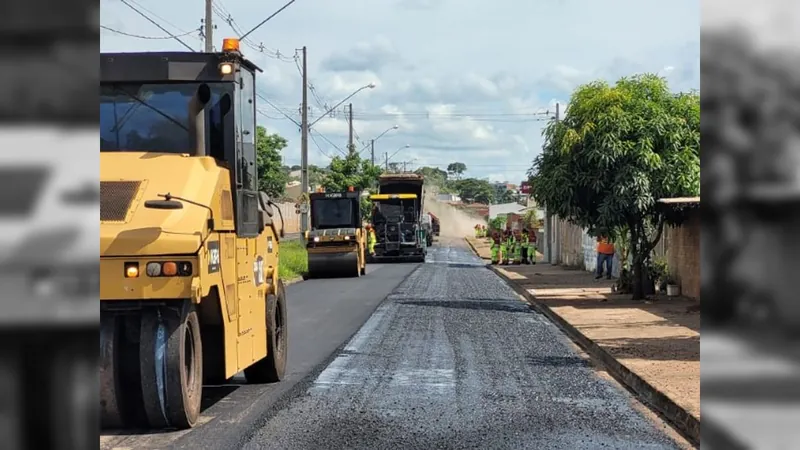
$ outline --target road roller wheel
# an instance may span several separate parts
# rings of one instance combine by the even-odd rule
[[[277,287],[277,295],[268,295],[266,303],[267,312],[266,317],[267,335],[267,356],[244,370],[245,377],[249,383],[271,383],[280,381],[285,377],[286,362],[288,351],[288,326],[285,290],[282,280],[278,280]]]
[[[199,416],[202,396],[202,347],[198,317],[193,304],[185,301],[180,308],[161,307],[143,309],[140,339],[140,367],[142,396],[147,419],[152,428],[171,428],[186,429],[194,426]]]

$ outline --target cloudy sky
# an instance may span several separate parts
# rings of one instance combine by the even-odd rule
[[[612,80],[639,72],[657,72],[668,78],[674,91],[699,89],[700,0],[645,1],[637,0],[371,0],[326,1],[298,0],[251,35],[242,51],[265,71],[260,75],[259,90],[272,104],[259,100],[260,125],[289,139],[283,158],[288,165],[300,163],[299,127],[288,118],[299,120],[301,79],[294,52],[302,46],[307,46],[309,79],[314,91],[309,96],[311,121],[362,86],[375,82],[375,89],[366,89],[352,98],[356,144],[369,157],[369,141],[397,124],[399,128],[383,135],[375,144],[376,161],[382,162],[388,152],[392,162],[407,161],[411,169],[427,164],[444,168],[453,161],[466,163],[469,176],[518,183],[542,146],[541,131],[544,121],[554,112],[556,102],[565,105],[574,86],[598,78]],[[204,13],[203,2],[183,0],[128,0],[131,4],[198,50],[203,47],[197,31]],[[235,35],[234,30],[247,31],[283,5],[286,1],[215,0],[215,42]],[[309,153],[310,163],[323,165],[347,146],[348,130],[343,107],[313,125]],[[101,25],[141,37],[160,37],[165,33],[118,0],[101,0]],[[185,48],[174,40],[135,38],[102,29],[101,51],[181,50]]]

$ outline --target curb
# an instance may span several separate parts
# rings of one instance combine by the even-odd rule
[[[286,287],[295,284],[305,281],[303,278],[304,277],[297,277],[292,279],[284,281],[284,286]]]
[[[485,260],[480,256],[480,254],[479,253],[470,240],[466,237],[464,237],[465,242],[466,242],[472,251],[477,257],[483,261]]]
[[[607,351],[586,336],[547,306],[536,300],[534,295],[501,272],[494,265],[486,265],[499,276],[516,292],[524,297],[529,304],[531,308],[544,315],[593,358],[604,366],[610,375],[629,389],[652,410],[666,418],[679,433],[694,445],[700,446],[700,421],[659,390],[623,365]],[[471,248],[475,251],[474,247],[467,241]]]

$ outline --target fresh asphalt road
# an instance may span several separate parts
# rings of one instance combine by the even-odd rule
[[[234,378],[228,386],[204,387],[204,410],[200,419],[202,425],[187,431],[143,434],[129,431],[102,431],[100,441],[101,449],[161,449],[165,448],[210,449],[231,449],[261,421],[262,417],[279,397],[287,392],[313,369],[319,366],[359,329],[378,306],[419,264],[370,264],[366,275],[361,278],[310,280],[286,287],[289,323],[289,359],[287,367],[288,377],[284,382],[270,385],[246,385],[243,379]]]
[[[427,449],[434,448],[527,449],[673,449],[682,447],[670,439],[663,423],[652,420],[641,413],[627,392],[612,382],[598,376],[556,327],[529,309],[505,283],[470,252],[462,240],[446,240],[431,248],[426,264],[373,265],[368,275],[357,280],[313,280],[289,287],[290,343],[290,379],[277,385],[216,388],[225,397],[203,412],[207,422],[191,431],[132,436],[103,448],[268,449]]]
[[[325,367],[294,387],[238,445],[246,449],[504,449],[666,449],[681,448],[663,432],[665,426],[652,421],[635,408],[629,395],[615,384],[598,376],[555,326],[529,309],[499,277],[489,270],[460,242],[453,241],[432,249],[429,259],[403,281]]]

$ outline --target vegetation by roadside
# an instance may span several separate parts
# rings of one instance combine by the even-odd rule
[[[280,248],[279,275],[282,280],[287,281],[302,277],[307,271],[307,254],[303,240],[281,241]]]

